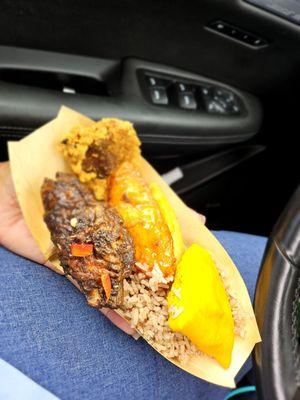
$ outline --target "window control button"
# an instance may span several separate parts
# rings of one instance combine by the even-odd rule
[[[168,95],[167,94],[166,89],[162,88],[150,88],[150,93],[151,99],[154,104],[164,105],[168,105],[169,103]]]
[[[220,88],[216,88],[214,92],[214,98],[223,99],[226,103],[230,103],[234,101],[235,101],[235,97],[233,93],[225,89]]]
[[[228,114],[239,114],[241,110],[240,109],[237,98],[231,91],[221,88],[216,88],[214,92],[213,99],[215,101],[225,109]]]
[[[216,114],[225,114],[227,113],[226,109],[223,105],[218,102],[214,100],[213,100],[206,102],[206,108],[209,113]]]
[[[149,87],[158,87],[165,88],[168,84],[170,82],[164,79],[163,79],[148,75],[146,75],[146,80]]]
[[[212,89],[210,87],[206,87],[202,86],[204,87],[200,87],[200,95],[204,98],[211,98],[212,96]]]
[[[240,114],[241,111],[239,105],[236,103],[234,103],[231,110],[231,113],[236,114]]]
[[[193,88],[192,86],[185,83],[179,82],[176,83],[176,88],[178,92],[190,92],[194,89]]]
[[[190,92],[179,92],[178,95],[178,102],[180,107],[184,109],[188,109],[193,110],[197,109],[197,102],[196,102],[194,94]]]

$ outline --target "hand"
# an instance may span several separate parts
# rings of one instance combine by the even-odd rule
[[[52,267],[50,263],[46,261],[44,257],[28,229],[25,222],[15,194],[13,183],[8,162],[0,163],[0,244],[13,252],[40,264],[43,264],[49,267]],[[136,338],[138,338],[137,332],[131,328],[129,324],[112,309],[104,308],[101,311],[110,321],[125,332]]]
[[[17,200],[10,171],[9,162],[1,162],[0,167],[0,244],[13,252],[33,261],[51,268],[51,263],[45,260],[43,255],[32,236],[27,227]],[[126,333],[131,335],[136,338],[139,336],[135,330],[131,328],[129,324],[113,310],[108,308],[103,308],[101,311],[109,320]],[[195,212],[195,217],[199,218],[200,216],[202,222],[205,223],[205,217]]]

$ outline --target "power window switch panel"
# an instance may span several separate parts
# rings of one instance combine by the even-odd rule
[[[178,101],[180,108],[194,110],[198,109],[197,108],[197,103],[194,94],[189,92],[181,93],[182,92],[178,93]]]
[[[169,103],[169,101],[166,89],[162,88],[152,88],[151,87],[150,92],[151,99],[154,104],[161,105],[168,105]]]

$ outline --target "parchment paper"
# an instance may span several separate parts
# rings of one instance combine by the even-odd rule
[[[62,106],[56,118],[51,121],[20,141],[8,143],[12,175],[18,199],[27,225],[44,255],[49,258],[53,249],[49,232],[43,221],[43,207],[40,193],[40,189],[45,177],[54,178],[57,171],[70,171],[62,156],[57,150],[57,144],[66,133],[73,127],[77,125],[90,125],[93,121],[71,109]],[[197,243],[207,249],[225,272],[232,291],[236,296],[240,304],[241,310],[245,318],[245,338],[235,336],[231,365],[227,370],[222,368],[215,360],[207,356],[203,355],[192,358],[187,364],[182,364],[169,360],[184,370],[200,378],[219,385],[230,387],[235,387],[234,378],[250,354],[255,344],[261,340],[248,292],[243,280],[233,262],[222,246],[209,230],[202,224],[199,218],[195,218],[194,212],[188,208],[162,179],[146,160],[142,158],[141,163],[141,172],[147,182],[154,182],[158,183],[167,196],[174,209],[182,230],[184,241],[187,246],[193,243]],[[54,270],[59,273],[64,273],[58,261],[51,259],[54,264]]]

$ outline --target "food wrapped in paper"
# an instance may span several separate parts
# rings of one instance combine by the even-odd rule
[[[145,159],[140,157],[138,169],[149,186],[156,184],[164,193],[176,214],[181,230],[185,246],[196,244],[207,250],[218,267],[222,276],[231,301],[231,307],[238,316],[235,320],[235,332],[231,363],[228,369],[222,368],[216,360],[200,352],[189,358],[185,363],[170,357],[168,359],[182,369],[200,378],[219,385],[230,387],[235,387],[234,378],[249,356],[255,344],[260,341],[260,337],[251,303],[247,289],[236,267],[226,252],[218,241],[187,206],[177,196]],[[12,175],[18,199],[27,225],[32,234],[46,258],[52,257],[51,261],[55,272],[64,273],[58,259],[53,258],[53,246],[48,229],[43,220],[44,212],[40,191],[45,177],[54,179],[57,172],[70,172],[68,165],[57,149],[58,145],[66,134],[75,126],[88,126],[93,124],[92,120],[63,106],[55,119],[51,121],[20,141],[9,143],[9,153]],[[152,342],[146,337],[147,342]]]

